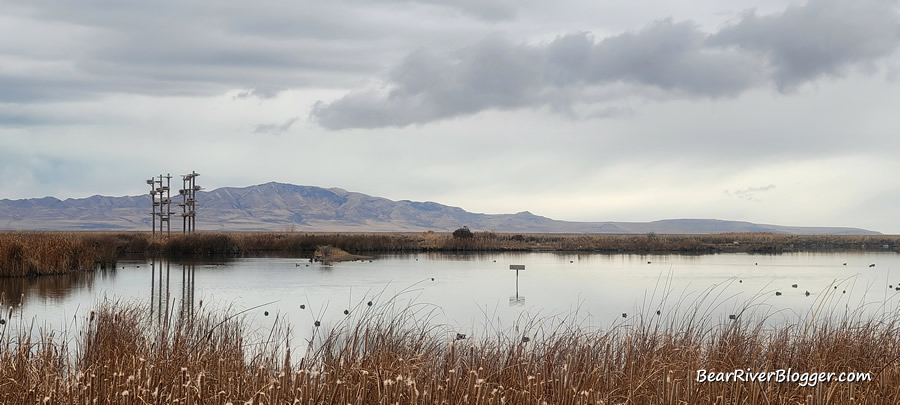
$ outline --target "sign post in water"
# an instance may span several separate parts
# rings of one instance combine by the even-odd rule
[[[525,265],[510,265],[508,269],[516,271],[516,293],[515,297],[510,297],[510,306],[520,306],[524,305],[525,301],[525,296],[519,296],[518,287],[518,283],[519,271],[525,271]]]

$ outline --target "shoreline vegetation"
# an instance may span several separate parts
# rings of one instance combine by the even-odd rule
[[[318,248],[332,247],[359,258],[388,253],[445,252],[566,251],[591,253],[676,254],[746,253],[761,254],[813,251],[867,251],[900,252],[900,236],[888,235],[790,235],[766,233],[732,233],[687,235],[653,234],[628,235],[614,234],[530,234],[483,232],[470,232],[465,227],[453,233],[422,232],[418,233],[310,233],[288,232],[201,232],[188,235],[174,234],[170,237],[154,237],[148,232],[102,232],[0,231],[0,277],[31,276],[79,272],[114,266],[118,258],[128,255],[142,255],[150,257],[219,256],[237,256],[261,254],[281,254],[312,258]]]
[[[900,312],[884,303],[862,303],[852,308],[840,295],[826,293],[807,314],[770,313],[754,299],[725,319],[713,313],[721,292],[714,287],[695,299],[668,304],[651,302],[604,328],[596,328],[579,313],[541,319],[524,316],[512,325],[494,325],[486,316],[484,332],[477,333],[431,322],[428,304],[402,304],[378,297],[349,309],[342,321],[327,330],[317,322],[291,326],[281,314],[273,314],[270,330],[251,330],[257,307],[242,311],[198,305],[174,305],[163,315],[143,302],[104,301],[92,309],[81,308],[61,332],[23,316],[23,298],[0,296],[0,403],[107,404],[158,403],[203,404],[323,404],[557,404],[810,403],[900,403]],[[896,252],[896,236],[808,236],[761,234],[677,235],[535,235],[475,233],[461,237],[437,233],[381,234],[210,233],[154,239],[142,232],[0,232],[0,266],[6,275],[75,274],[113,264],[120,257],[137,254],[151,256],[289,254],[305,257],[356,257],[365,254],[421,252],[564,251],[611,253],[773,253],[828,250]],[[739,370],[770,375],[766,381],[730,381],[698,382],[699,371],[717,380]],[[822,381],[823,373],[860,373],[870,381]]]
[[[0,403],[106,404],[155,403],[206,404],[247,403],[258,404],[504,404],[647,404],[724,403],[758,404],[781,403],[900,403],[900,315],[891,312],[868,318],[859,311],[842,312],[839,316],[810,313],[799,317],[796,323],[772,328],[766,325],[766,314],[718,321],[702,310],[704,303],[686,303],[682,313],[654,314],[651,309],[604,330],[589,329],[573,315],[562,319],[522,319],[509,329],[468,337],[447,326],[433,326],[416,306],[395,307],[390,302],[359,306],[347,320],[330,330],[310,325],[311,330],[288,325],[276,314],[271,329],[249,339],[247,314],[202,307],[189,312],[174,309],[160,322],[144,304],[108,302],[77,314],[73,332],[37,332],[11,309],[0,328]],[[791,369],[786,380],[697,382],[698,370],[723,373],[745,370],[771,373]],[[821,381],[818,373],[867,373],[871,381]]]

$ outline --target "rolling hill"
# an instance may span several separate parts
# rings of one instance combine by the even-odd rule
[[[335,188],[324,188],[272,182],[248,187],[226,187],[197,193],[197,228],[202,231],[286,231],[396,232],[451,231],[465,225],[474,230],[491,230],[499,232],[540,233],[613,233],[617,234],[644,233],[686,234],[736,232],[767,232],[797,234],[879,234],[865,229],[837,227],[795,227],[709,219],[677,219],[648,222],[580,222],[560,221],[526,212],[511,214],[486,214],[469,212],[463,209],[432,202],[396,201]],[[0,229],[15,230],[150,230],[150,197],[146,195],[117,197],[95,195],[87,198],[61,200],[51,197],[15,200],[0,199]],[[182,230],[180,217],[172,216],[172,232]],[[173,204],[173,211],[181,210]]]

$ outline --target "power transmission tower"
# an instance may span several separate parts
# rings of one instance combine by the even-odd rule
[[[183,232],[184,234],[196,232],[196,225],[195,221],[196,215],[196,191],[203,189],[195,183],[195,178],[200,175],[193,171],[191,173],[182,175],[183,183],[183,188],[178,191],[182,196],[183,202],[178,204],[183,210],[181,215],[183,219]]]
[[[163,223],[165,223],[167,236],[171,234],[170,217],[175,212],[171,212],[170,181],[172,176],[168,174],[164,177],[161,173],[156,179],[152,178],[147,180],[147,184],[151,185],[151,190],[150,192],[152,204],[152,228],[154,238],[156,235],[156,225],[158,220],[159,226],[159,232],[161,236],[163,232]],[[162,180],[165,179],[165,184]]]

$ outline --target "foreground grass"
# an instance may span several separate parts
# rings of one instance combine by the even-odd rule
[[[75,337],[31,333],[31,328],[0,326],[0,403],[108,404],[113,403],[288,403],[311,404],[637,404],[730,403],[752,404],[785,403],[900,403],[900,315],[863,318],[850,314],[767,329],[762,319],[713,322],[709,317],[640,315],[607,330],[590,330],[570,321],[525,320],[508,332],[476,338],[457,336],[452,329],[430,325],[410,310],[386,311],[379,306],[363,306],[358,317],[327,332],[317,328],[294,343],[291,328],[279,322],[263,337],[250,341],[245,320],[236,314],[202,309],[193,314],[172,314],[169,320],[158,324],[143,305],[106,303],[85,318]],[[771,371],[790,368],[800,372],[870,372],[871,382],[820,382],[805,387],[795,382],[696,382],[697,370],[732,371],[736,369]]]
[[[490,232],[475,232],[471,238],[454,238],[451,234],[430,232],[416,233],[365,234],[265,232],[176,234],[168,238],[152,238],[148,232],[0,232],[0,276],[29,276],[87,271],[114,264],[124,254],[137,254],[153,256],[236,255],[273,253],[311,256],[318,247],[331,246],[355,254],[437,251],[448,252],[505,251],[571,251],[617,253],[680,253],[695,254],[729,252],[774,253],[794,251],[899,251],[900,236],[823,236],[752,233],[698,235],[638,235],[502,234]]]

